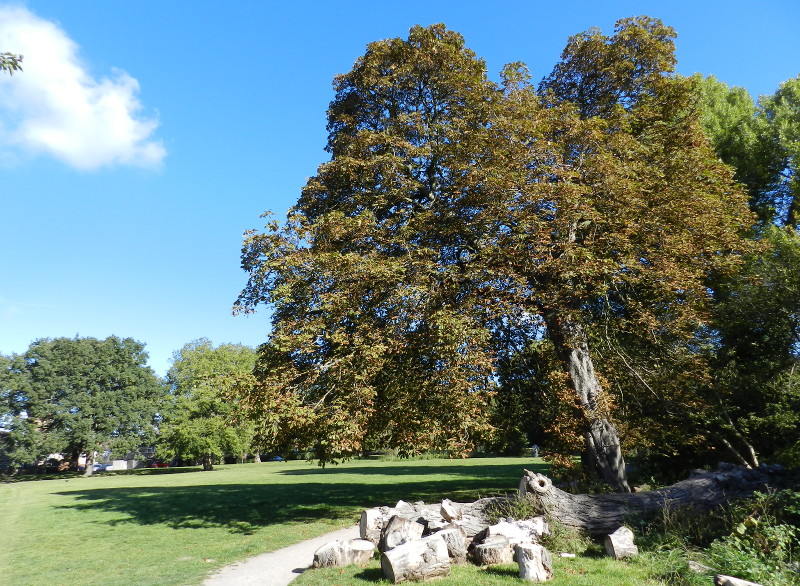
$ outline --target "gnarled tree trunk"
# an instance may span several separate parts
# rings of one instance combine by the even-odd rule
[[[677,510],[687,508],[710,510],[729,501],[750,496],[755,492],[793,485],[793,474],[778,466],[763,466],[757,469],[749,469],[722,463],[717,471],[695,470],[688,479],[661,489],[646,492],[625,494],[570,494],[555,487],[550,479],[542,475],[527,471],[520,481],[520,495],[534,500],[538,507],[567,527],[585,531],[594,535],[609,534],[633,519],[647,519],[667,509]]]
[[[604,391],[596,375],[586,333],[582,325],[572,317],[554,310],[544,311],[544,317],[550,339],[553,341],[557,354],[570,378],[571,383],[581,407],[588,420],[588,429],[584,434],[586,450],[591,464],[596,470],[601,478],[619,492],[630,493],[630,488],[627,479],[624,459],[617,430],[602,407]]]

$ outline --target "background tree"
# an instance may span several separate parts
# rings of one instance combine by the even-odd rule
[[[87,454],[87,473],[91,473],[95,452],[109,451],[123,455],[153,440],[155,418],[163,395],[163,386],[147,365],[147,355],[142,344],[131,339],[121,339],[113,336],[103,340],[92,338],[70,338],[41,339],[33,342],[24,354],[12,356],[0,375],[3,402],[9,418],[11,458],[17,462],[32,462],[52,453],[64,453],[76,466],[79,455]]]
[[[208,340],[203,338],[187,344],[173,355],[173,363],[167,374],[167,380],[172,392],[172,403],[166,412],[159,442],[159,452],[171,456],[176,456],[187,459],[201,459],[205,470],[212,470],[214,461],[231,454],[243,459],[250,452],[254,433],[253,426],[241,418],[234,398],[239,387],[249,382],[254,368],[256,353],[252,348],[236,344],[222,344],[216,347]]]
[[[592,336],[605,327],[641,337],[667,334],[689,346],[709,307],[705,276],[733,265],[742,230],[750,224],[744,198],[701,134],[693,82],[673,78],[671,31],[653,19],[621,20],[614,38],[591,32],[592,50],[572,38],[559,66],[538,95],[520,64],[505,68],[502,88],[487,81],[484,64],[465,48],[461,37],[440,26],[412,29],[408,40],[395,39],[372,44],[350,73],[336,78],[336,96],[329,110],[329,160],[308,183],[284,227],[272,222],[265,233],[248,234],[242,263],[251,278],[238,303],[247,310],[264,301],[275,307],[262,384],[249,400],[285,417],[285,431],[315,442],[322,461],[355,454],[367,442],[376,441],[408,451],[438,447],[466,451],[476,436],[487,432],[487,399],[493,394],[499,356],[510,353],[507,340],[548,338],[560,372],[551,374],[574,407],[573,432],[585,442],[588,464],[617,489],[628,490],[613,399],[596,367]],[[629,77],[612,74],[591,107],[573,103],[569,92],[557,93],[604,63],[641,77],[614,92],[613,84]]]
[[[721,159],[736,169],[735,177],[748,188],[751,208],[758,212],[761,222],[751,235],[759,246],[748,257],[739,274],[727,279],[716,279],[713,285],[716,301],[714,325],[718,337],[711,350],[714,355],[714,381],[710,386],[713,400],[718,406],[719,433],[713,440],[741,462],[755,467],[761,458],[781,458],[791,465],[798,462],[798,383],[795,372],[800,354],[800,260],[798,256],[797,215],[797,167],[800,127],[800,77],[787,81],[771,96],[762,96],[756,103],[743,88],[731,88],[712,77],[702,80],[703,126]]]
[[[800,76],[782,83],[774,95],[762,99],[760,104],[771,130],[772,139],[776,142],[781,156],[780,175],[774,187],[777,206],[780,211],[781,219],[785,224],[796,229],[800,228]]]

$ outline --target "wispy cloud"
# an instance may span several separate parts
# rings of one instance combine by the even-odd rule
[[[152,137],[159,121],[142,115],[143,107],[137,96],[139,91],[139,82],[124,71],[114,70],[109,77],[96,79],[89,74],[79,58],[79,47],[57,24],[43,19],[21,6],[0,6],[0,50],[24,55],[23,73],[0,76],[0,148],[7,151],[49,154],[75,168],[86,170],[112,165],[127,165],[145,167],[159,166],[167,152],[161,142]]]
[[[43,309],[53,309],[55,306],[51,304],[35,303],[11,300],[0,296],[0,317],[5,318],[11,318],[23,315],[30,309],[42,310]]]

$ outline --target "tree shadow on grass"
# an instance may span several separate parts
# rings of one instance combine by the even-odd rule
[[[503,565],[490,566],[480,571],[486,574],[507,578],[519,578],[519,567],[516,565],[503,564]]]
[[[417,465],[411,464],[400,466],[393,466],[389,465],[381,466],[372,465],[368,466],[329,465],[324,468],[285,470],[276,473],[289,476],[301,475],[340,474],[400,476],[407,475],[453,475],[469,477],[491,477],[502,478],[506,480],[513,479],[514,485],[522,475],[525,468],[538,473],[546,473],[549,466],[543,463],[519,461],[519,463],[494,465],[490,464],[467,465],[461,466],[455,465]]]
[[[360,572],[354,575],[353,578],[363,581],[372,583],[376,583],[382,580],[383,576],[381,568],[365,568]]]
[[[62,505],[67,509],[108,511],[119,514],[117,518],[106,522],[111,525],[134,523],[145,525],[160,524],[176,529],[223,527],[235,533],[249,534],[269,525],[289,523],[307,523],[325,520],[338,521],[349,519],[355,522],[362,509],[375,506],[392,505],[398,500],[436,502],[444,498],[465,501],[512,492],[516,484],[513,476],[499,474],[495,468],[491,468],[492,475],[481,476],[479,472],[467,473],[467,469],[453,468],[460,474],[458,478],[439,480],[420,478],[418,467],[408,473],[419,478],[403,477],[402,472],[396,468],[386,468],[384,473],[393,475],[392,481],[384,484],[371,484],[367,482],[301,482],[289,484],[222,484],[179,487],[103,488],[55,493],[73,499],[74,503]]]

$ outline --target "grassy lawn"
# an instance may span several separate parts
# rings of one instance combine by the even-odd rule
[[[615,561],[610,558],[591,555],[572,559],[554,558],[554,579],[547,583],[552,586],[654,586],[662,583],[647,579],[649,567],[636,561],[628,563]],[[298,586],[365,586],[369,583],[387,585],[392,583],[382,578],[379,560],[375,559],[365,567],[351,566],[344,568],[330,568],[307,571],[299,576],[292,584]],[[450,576],[430,581],[437,586],[509,586],[509,584],[530,584],[519,579],[519,569],[517,565],[499,565],[482,568],[469,564],[461,566],[454,566]]]
[[[542,469],[540,460],[510,458],[485,459],[398,461],[355,461],[322,469],[305,462],[282,462],[221,466],[208,473],[191,468],[132,474],[99,474],[92,477],[0,483],[0,512],[2,516],[3,544],[0,548],[0,583],[17,585],[142,584],[199,584],[209,572],[237,560],[292,544],[356,522],[363,508],[394,504],[398,499],[434,502],[444,498],[466,500],[514,491],[523,468]],[[505,580],[510,575],[498,569],[495,573]]]

